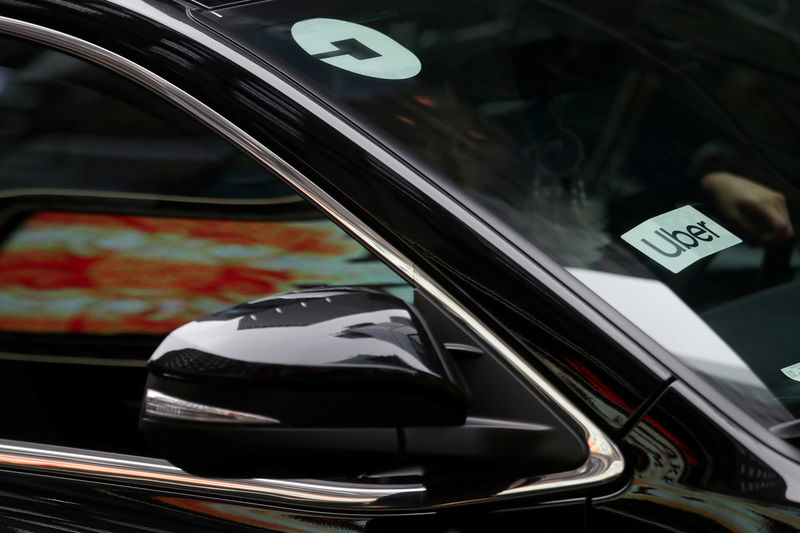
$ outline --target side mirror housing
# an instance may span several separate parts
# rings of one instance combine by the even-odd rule
[[[234,307],[180,327],[165,339],[148,362],[149,375],[140,425],[146,439],[176,465],[196,474],[231,477],[333,475],[394,466],[401,452],[399,427],[458,426],[466,421],[467,395],[455,365],[414,308],[395,297],[373,290],[349,288],[325,288],[284,293]]]
[[[420,466],[427,486],[459,486],[464,477],[504,484],[518,476],[566,471],[583,465],[588,455],[587,440],[529,391],[507,369],[477,347],[456,366],[444,344],[439,342],[415,308],[386,293],[360,288],[327,288],[289,292],[240,305],[180,327],[165,339],[148,362],[149,374],[140,424],[147,441],[168,460],[192,474],[214,477],[348,477]],[[466,371],[478,405],[472,406],[459,368]],[[456,354],[464,346],[447,344]]]

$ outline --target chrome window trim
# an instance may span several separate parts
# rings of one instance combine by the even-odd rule
[[[233,493],[240,497],[261,498],[271,501],[288,501],[314,507],[367,511],[388,510],[416,510],[495,501],[550,493],[554,491],[593,486],[612,480],[623,472],[624,460],[617,446],[586,416],[487,327],[439,286],[436,282],[314,183],[255,139],[210,108],[181,89],[137,64],[115,53],[83,40],[49,28],[0,16],[0,32],[20,37],[65,50],[131,79],[152,90],[192,115],[300,190],[306,198],[358,238],[361,243],[391,265],[410,282],[423,290],[460,319],[500,355],[536,389],[568,415],[584,429],[590,452],[587,462],[576,470],[520,480],[511,487],[495,494],[471,499],[421,503],[425,488],[419,485],[394,485],[345,484],[314,480],[211,480],[187,474],[163,461],[152,458],[132,458],[122,455],[0,440],[0,468],[35,471],[137,484],[155,484],[220,493]]]
[[[276,205],[301,202],[303,199],[299,195],[295,195],[270,198],[251,199],[228,198],[205,196],[189,196],[165,194],[155,194],[101,190],[83,190],[79,191],[66,189],[45,187],[10,189],[0,192],[0,198],[12,198],[30,196],[43,196],[87,198],[96,198],[100,199],[107,198],[127,200],[156,201],[165,201],[200,204],[255,206]]]

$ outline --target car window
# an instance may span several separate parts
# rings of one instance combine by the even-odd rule
[[[196,15],[209,26],[242,42],[386,142],[508,236],[547,253],[648,334],[702,374],[768,428],[800,416],[800,353],[796,350],[798,237],[798,102],[800,27],[793,10],[773,11],[758,2],[591,3],[571,2],[330,2],[320,6],[278,0],[207,11]]]
[[[36,44],[0,37],[0,241],[0,403],[0,437],[134,454],[150,454],[136,432],[146,373],[145,362],[167,333],[183,324],[240,303],[287,290],[328,285],[357,285],[378,288],[410,300],[411,289],[401,278],[299,196],[281,180],[173,106],[126,79],[80,59]]]

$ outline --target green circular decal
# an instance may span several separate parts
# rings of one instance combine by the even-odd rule
[[[316,18],[297,22],[291,27],[291,34],[296,43],[306,52],[316,58],[333,66],[361,75],[380,79],[395,80],[411,78],[420,72],[421,64],[418,58],[410,51],[385,34],[371,28],[351,22],[325,18]]]

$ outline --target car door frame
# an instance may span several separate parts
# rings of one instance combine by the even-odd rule
[[[0,32],[51,46],[89,60],[127,77],[159,94],[201,121],[287,181],[294,188],[415,286],[423,290],[496,351],[510,366],[555,407],[578,423],[585,430],[592,454],[586,464],[575,471],[556,473],[527,480],[505,491],[471,500],[470,504],[537,498],[564,498],[566,494],[579,499],[587,488],[606,487],[604,493],[619,489],[625,466],[621,452],[600,426],[547,378],[489,325],[458,298],[419,262],[411,259],[406,251],[384,236],[388,230],[374,217],[367,219],[355,213],[352,208],[309,177],[311,169],[303,169],[226,117],[170,80],[133,59],[71,33],[41,23],[4,16],[0,18]],[[177,487],[202,493],[301,505],[315,508],[357,510],[420,510],[420,492],[425,489],[417,485],[368,486],[317,481],[303,482],[279,480],[226,481],[203,479],[183,473],[163,461],[126,457],[85,450],[69,450],[29,443],[1,442],[0,447],[0,466],[18,471],[44,473],[137,486]],[[411,191],[431,198],[441,211],[459,215],[448,227],[460,221],[482,237],[482,244],[492,242],[491,256],[499,251],[513,257],[521,253],[497,237],[496,233],[457,202],[419,177],[382,144],[361,132],[318,102],[241,52],[190,24],[177,8],[171,13],[143,2],[136,30],[142,32],[149,19],[152,30],[159,24],[170,23],[172,37],[178,36],[173,27],[181,27],[185,38],[193,38],[214,52],[235,60],[236,66],[257,74],[260,80],[302,108],[324,117],[341,135],[371,154],[373,162],[385,165],[382,171],[405,176],[414,175]],[[425,505],[427,509],[464,505],[464,500],[446,500]],[[130,17],[132,12],[119,6],[124,15]],[[103,17],[99,17],[86,26],[97,25]],[[109,7],[123,2],[104,2]],[[29,14],[38,15],[33,8]]]

